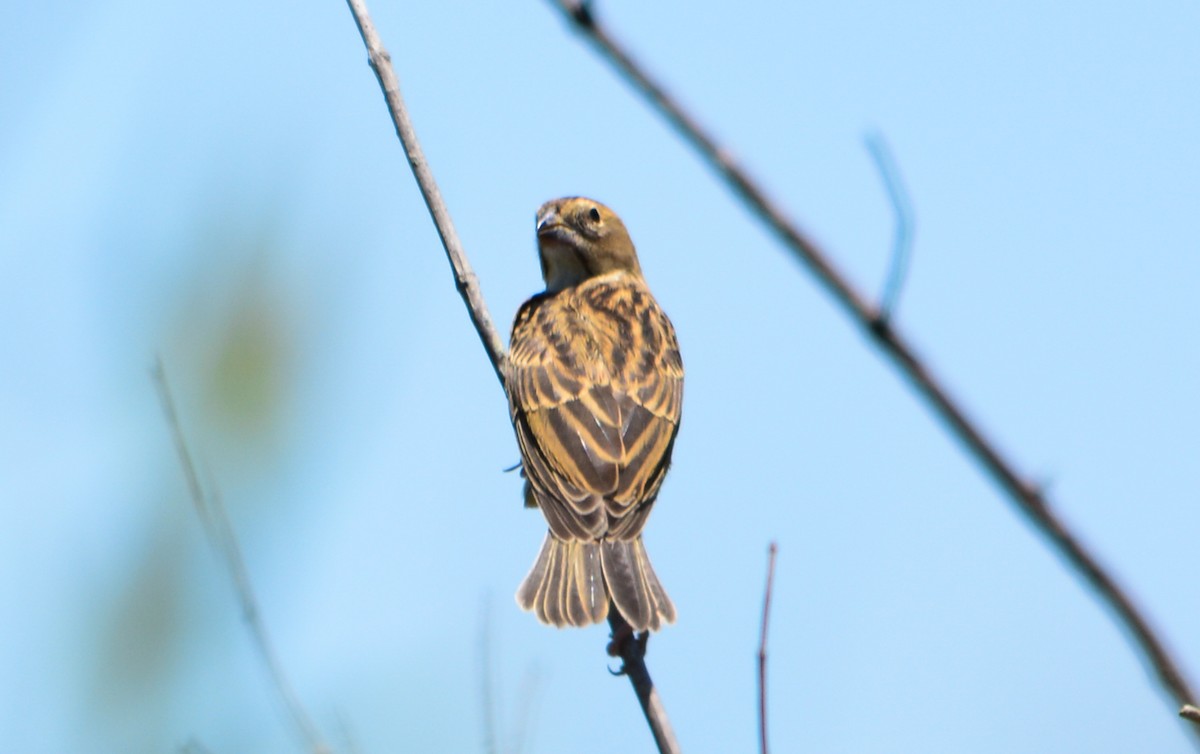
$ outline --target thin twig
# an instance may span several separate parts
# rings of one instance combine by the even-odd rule
[[[889,146],[881,133],[873,132],[866,136],[865,143],[880,175],[894,212],[894,230],[892,251],[884,287],[881,297],[878,316],[882,319],[891,319],[908,271],[913,236],[914,216],[908,194]]]
[[[380,84],[398,136],[403,144],[409,163],[446,251],[447,256],[454,271],[457,286],[502,387],[504,388],[507,356],[502,341],[493,324],[475,277],[459,241],[433,175],[423,154],[400,92],[398,80],[392,67],[390,58],[374,26],[363,0],[346,0],[368,51],[370,64]],[[621,654],[624,664],[621,672],[629,676],[661,752],[679,752],[668,717],[655,689],[644,661],[646,636],[634,642],[625,642],[626,645],[638,644],[638,650],[631,649]],[[614,619],[623,622],[616,610],[610,610],[609,620],[616,630]]]
[[[616,609],[611,608],[608,615],[612,639],[608,649],[609,656],[621,657],[622,665],[614,674],[625,675],[629,678],[652,733],[660,754],[679,754],[680,749],[662,703],[644,661],[649,635],[648,630],[637,635]]]
[[[481,702],[483,722],[484,751],[488,754],[498,754],[496,728],[496,709],[497,703],[494,690],[490,601],[486,596],[481,606],[479,643],[481,679]]]
[[[761,754],[768,754],[766,678],[767,660],[767,643],[769,619],[769,615],[773,592],[773,583],[777,551],[777,545],[774,541],[770,543],[768,555],[768,566],[763,608],[760,641],[758,655],[758,703],[760,750]]]
[[[421,147],[400,92],[398,79],[391,64],[391,60],[374,26],[363,0],[346,0],[369,55],[369,62],[380,84],[396,130],[421,193],[437,230],[454,273],[456,286],[467,307],[469,315],[503,388],[505,382],[504,365],[507,359],[503,342],[492,321],[475,275],[458,237],[451,218]]]
[[[1184,704],[1179,713],[1180,716],[1194,723],[1200,724],[1200,709],[1190,704]]]
[[[331,751],[294,691],[270,640],[259,612],[258,605],[235,534],[218,493],[206,494],[200,480],[194,460],[185,438],[161,359],[157,357],[152,374],[180,462],[184,472],[190,496],[210,543],[219,553],[228,570],[244,620],[254,645],[282,702],[300,736],[313,754],[324,754]]]
[[[858,292],[819,246],[800,231],[739,164],[699,124],[645,72],[584,7],[574,0],[549,0],[572,25],[657,110],[743,200],[750,211],[771,228],[781,241],[816,277],[848,315],[863,328],[925,400],[933,412],[1036,529],[1102,599],[1155,672],[1162,687],[1175,699],[1176,707],[1196,697],[1178,664],[1132,599],[1109,572],[1051,509],[1042,490],[1024,478],[1015,465],[990,441],[919,356],[903,335]]]

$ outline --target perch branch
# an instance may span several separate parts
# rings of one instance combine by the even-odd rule
[[[1190,704],[1184,704],[1179,713],[1180,716],[1194,723],[1200,724],[1200,708],[1197,707]]]
[[[152,375],[185,477],[190,497],[211,545],[217,550],[227,567],[244,620],[256,649],[281,700],[300,736],[313,754],[325,754],[331,751],[292,687],[267,633],[235,533],[218,494],[207,494],[202,485],[182,428],[161,360],[156,360]]]
[[[1162,688],[1175,700],[1175,709],[1195,697],[1180,667],[1134,601],[1093,553],[1078,539],[1051,508],[1041,488],[1028,481],[971,418],[890,321],[850,284],[824,251],[787,218],[782,210],[736,160],[641,67],[597,20],[589,6],[576,0],[549,0],[569,22],[676,130],[726,183],[754,215],[769,226],[786,248],[810,270],[832,297],[890,359],[956,439],[1049,544],[1099,596],[1154,671]]]
[[[459,241],[431,170],[422,151],[402,97],[390,57],[383,45],[363,0],[346,0],[369,55],[369,61],[381,87],[398,136],[454,271],[457,286],[502,387],[505,383],[505,365],[507,358],[503,344],[491,320],[474,274]],[[629,676],[661,752],[679,752],[668,718],[652,682],[644,660],[646,640],[644,636],[624,643],[630,646],[637,644],[639,649],[621,653],[624,665],[620,671]],[[619,618],[616,610],[610,610],[610,623]]]
[[[646,631],[636,635],[613,605],[608,615],[612,639],[608,649],[609,656],[621,657],[622,665],[614,674],[628,677],[644,713],[660,754],[679,754],[680,749],[667,715],[644,661],[650,631]]]

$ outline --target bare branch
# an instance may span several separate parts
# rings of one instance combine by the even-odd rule
[[[881,133],[874,132],[867,135],[865,142],[883,182],[895,214],[893,243],[888,272],[881,298],[878,316],[882,319],[890,319],[894,313],[897,300],[902,291],[911,256],[914,222],[914,216],[908,194],[888,144]]]
[[[679,754],[680,750],[668,717],[644,661],[649,635],[648,630],[637,635],[614,607],[609,610],[608,619],[612,633],[612,640],[608,648],[608,655],[622,658],[622,666],[614,674],[628,676],[653,735],[660,754]]]
[[[186,480],[192,502],[211,545],[217,550],[228,570],[244,620],[256,650],[267,670],[269,676],[298,733],[313,754],[326,754],[332,750],[326,743],[293,689],[269,638],[261,616],[235,533],[218,494],[207,495],[201,484],[194,460],[185,438],[161,359],[157,357],[152,375]]]
[[[766,685],[767,651],[767,642],[769,619],[769,614],[773,592],[773,585],[777,548],[776,542],[771,542],[768,553],[768,566],[762,618],[760,642],[758,654],[758,693],[760,750],[761,754],[768,754]]]
[[[1049,506],[1042,490],[1028,481],[967,414],[897,329],[857,291],[818,245],[801,232],[738,163],[712,136],[639,66],[596,19],[594,13],[575,0],[549,0],[575,29],[659,112],[739,196],[751,212],[772,229],[787,249],[812,272],[845,312],[866,331],[969,454],[1035,528],[1100,597],[1156,673],[1160,685],[1180,704],[1196,698],[1180,667],[1139,608],[1101,562],[1069,529]]]
[[[380,84],[398,136],[429,212],[438,232],[455,276],[456,286],[467,307],[469,315],[503,388],[506,356],[504,344],[492,321],[474,273],[457,235],[451,218],[421,147],[400,92],[399,83],[388,54],[374,26],[363,0],[346,0],[368,52],[370,64]]]
[[[1194,723],[1200,724],[1200,708],[1197,707],[1190,704],[1184,704],[1179,713],[1180,716]]]

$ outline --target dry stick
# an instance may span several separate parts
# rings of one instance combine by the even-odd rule
[[[449,214],[421,148],[400,92],[399,83],[388,55],[374,26],[363,0],[346,0],[368,52],[370,64],[382,88],[388,108],[415,178],[440,237],[454,272],[457,286],[502,387],[505,383],[505,366],[507,359],[503,343],[493,324],[477,282],[454,228]],[[668,718],[654,687],[644,661],[645,637],[640,638],[641,651],[621,655],[624,662],[622,672],[629,675],[661,752],[678,752]],[[618,611],[610,610],[610,624]]]
[[[206,494],[200,482],[194,461],[186,441],[161,360],[157,357],[152,374],[184,474],[191,499],[211,544],[220,554],[228,569],[243,616],[254,644],[283,703],[300,735],[314,754],[323,754],[331,751],[294,691],[268,637],[234,531],[219,496]]]
[[[892,327],[887,318],[850,284],[816,243],[802,233],[737,162],[637,64],[597,21],[586,4],[567,0],[550,0],[602,55],[673,125],[758,217],[770,227],[789,250],[804,263],[852,319],[866,331],[928,403],[933,411],[1042,535],[1092,587],[1113,612],[1153,668],[1162,687],[1181,705],[1195,697],[1181,670],[1132,599],[1048,506],[1043,491],[1027,480],[969,418],[902,335]],[[1200,727],[1194,731],[1200,739]]]
[[[759,650],[758,655],[758,691],[760,750],[761,754],[768,754],[767,725],[766,681],[767,642],[769,619],[769,614],[773,592],[773,583],[777,550],[776,542],[771,542],[769,549],[768,570],[765,590]]]

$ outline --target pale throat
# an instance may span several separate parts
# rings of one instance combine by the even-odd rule
[[[584,263],[580,253],[568,245],[545,240],[539,246],[544,278],[547,292],[553,293],[577,285],[591,276]]]

